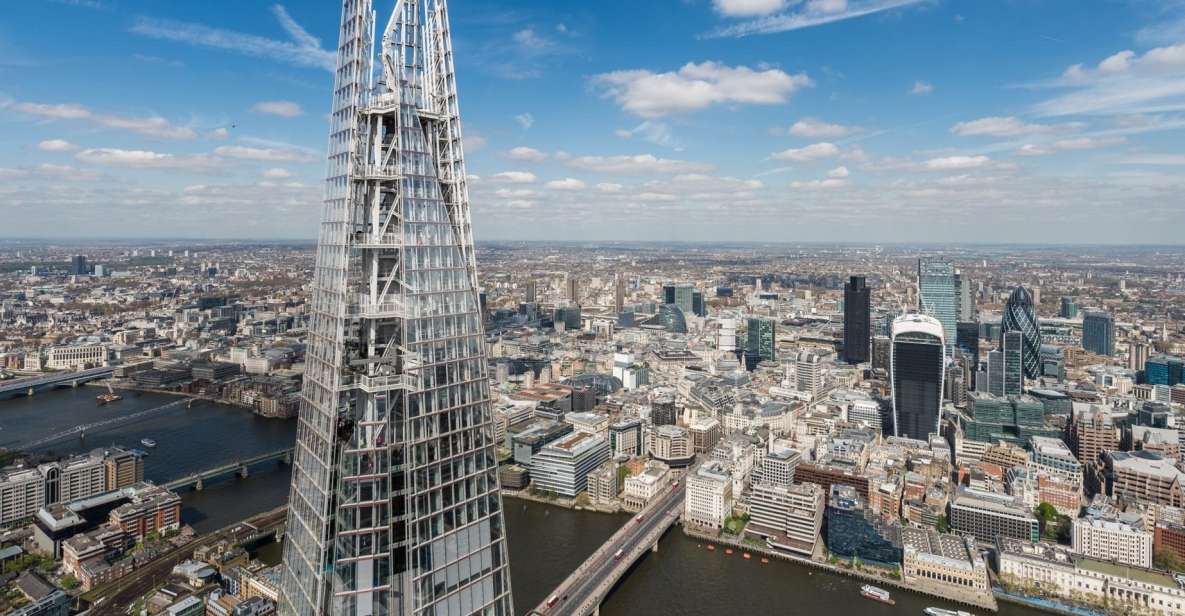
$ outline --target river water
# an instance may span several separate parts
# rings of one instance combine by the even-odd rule
[[[954,604],[894,590],[895,607],[881,604],[860,597],[861,581],[776,560],[763,565],[756,554],[752,560],[711,550],[675,529],[665,535],[657,553],[647,553],[610,595],[600,611],[603,616],[647,615],[718,616],[737,613],[814,615],[842,612],[843,616],[917,615],[928,604],[957,609]],[[153,438],[158,444],[146,460],[146,478],[161,482],[233,460],[292,446],[296,421],[261,419],[242,409],[198,401],[190,409],[183,406],[156,415],[88,433],[84,443],[76,437],[45,447],[61,453],[79,452],[112,444],[138,448],[141,438]],[[553,589],[629,517],[576,511],[506,498],[505,508],[516,609],[521,615],[542,602]],[[12,446],[119,413],[126,414],[166,404],[176,398],[158,394],[125,395],[124,401],[98,408],[93,398],[100,390],[88,387],[45,392],[33,397],[0,400],[0,445]],[[284,503],[288,495],[289,469],[281,465],[266,464],[254,470],[245,481],[232,478],[208,485],[204,492],[183,492],[183,519],[200,532],[213,530]],[[260,556],[273,562],[279,557],[278,546],[262,546]],[[1011,616],[1034,612],[1004,603],[999,614]]]

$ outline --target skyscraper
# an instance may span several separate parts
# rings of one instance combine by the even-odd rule
[[[1019,396],[1023,394],[1025,369],[1029,359],[1027,346],[1022,333],[1015,331],[1002,333],[1000,347],[1002,355],[1002,396]],[[1040,366],[1039,355],[1037,359],[1038,371]]]
[[[955,268],[950,261],[933,258],[923,258],[918,260],[918,276],[919,308],[921,312],[938,320],[942,326],[945,344],[952,347],[956,339],[956,327],[958,312],[957,285]]]
[[[70,274],[75,275],[86,275],[89,273],[89,269],[86,256],[76,255],[71,258]]]
[[[1114,321],[1112,315],[1106,312],[1098,311],[1089,311],[1084,314],[1082,333],[1082,348],[1098,355],[1109,356],[1114,355]]]
[[[979,350],[979,322],[958,322],[956,328],[956,346],[964,353],[972,379],[967,385],[972,389],[976,388],[975,376],[979,368],[980,355]]]
[[[969,276],[960,272],[956,272],[955,278],[956,290],[958,305],[956,317],[958,322],[967,322],[976,320],[976,311],[974,297],[971,288],[971,281]]]
[[[760,361],[776,361],[776,333],[774,320],[766,318],[753,317],[748,319],[747,340],[746,349],[747,353],[753,354],[758,357]]]
[[[845,285],[844,304],[844,358],[850,364],[856,364],[868,362],[870,358],[871,326],[870,291],[865,282],[865,276],[851,276],[849,282]]]
[[[625,289],[625,278],[619,273],[615,276],[614,287],[614,310],[615,314],[619,314],[624,311]]]
[[[1079,307],[1075,302],[1073,297],[1064,296],[1060,298],[1060,303],[1059,316],[1062,318],[1070,319],[1078,317]]]
[[[1039,327],[1034,310],[1034,301],[1029,291],[1022,286],[1017,286],[1011,293],[1006,303],[1001,322],[1001,344],[1005,335],[1010,332],[1018,332],[1022,335],[1023,349],[1023,361],[1024,377],[1031,379],[1039,378],[1041,371],[1040,351],[1042,342]]]
[[[287,616],[513,613],[489,397],[461,133],[446,0],[400,0],[381,40],[381,70],[375,74],[374,17],[371,0],[343,0],[332,109],[328,175],[313,285],[307,359],[294,460],[279,608]]]
[[[536,281],[533,276],[526,281],[524,297],[525,302],[532,304],[537,302],[537,290]]]
[[[945,342],[942,324],[933,317],[917,314],[908,314],[895,319],[892,329],[892,349],[891,370],[893,414],[896,435],[916,439],[927,439],[930,433],[938,431],[944,387]]]
[[[580,303],[579,286],[579,279],[573,274],[569,274],[567,277],[567,299],[573,303],[578,305]]]

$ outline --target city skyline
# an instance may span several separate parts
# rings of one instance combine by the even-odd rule
[[[1178,2],[1043,3],[1032,6],[978,6],[952,1],[753,2],[706,0],[634,6],[619,20],[561,3],[469,3],[454,11],[461,96],[472,102],[465,129],[477,242],[551,239],[912,242],[1179,243],[1180,164],[1185,54],[1185,6]],[[137,1],[22,2],[11,24],[38,23],[38,28],[0,27],[1,117],[8,137],[0,147],[0,213],[9,222],[5,235],[49,237],[163,235],[191,238],[310,238],[320,211],[328,73],[336,8],[301,2],[254,5],[232,14],[199,6],[167,8]],[[940,56],[902,44],[915,39],[947,51]]]

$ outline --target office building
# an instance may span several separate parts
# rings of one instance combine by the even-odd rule
[[[955,267],[950,261],[936,258],[923,258],[918,260],[918,307],[920,312],[936,319],[942,326],[942,339],[945,345],[953,346],[956,339],[956,324],[958,320],[958,304]]]
[[[1104,451],[1117,450],[1119,446],[1119,432],[1106,409],[1098,407],[1091,407],[1081,412],[1075,409],[1072,421],[1072,428],[1073,444],[1078,460],[1085,465],[1094,464],[1099,458],[1099,454]]]
[[[1060,432],[1053,428],[1046,428],[1044,418],[1044,407],[1037,399],[1027,396],[1016,396],[1002,397],[980,392],[973,392],[968,395],[968,403],[965,416],[960,416],[965,438],[978,442],[991,443],[1003,441],[1019,446],[1025,446],[1033,436],[1055,436]]]
[[[1078,317],[1079,311],[1079,307],[1075,302],[1073,297],[1064,296],[1060,298],[1059,316],[1064,319],[1073,319]]]
[[[807,555],[812,555],[823,524],[825,495],[821,487],[811,483],[795,485],[791,484],[759,483],[754,486],[750,498],[750,520],[745,533],[762,538],[772,547]]]
[[[756,357],[758,361],[776,361],[776,336],[775,321],[771,319],[754,317],[747,320],[747,336],[746,351]]]
[[[1024,344],[1023,335],[1019,332],[1011,331],[1001,334],[1001,342],[999,366],[1001,370],[1000,382],[1002,391],[999,395],[1010,396],[1020,396],[1024,390],[1026,355],[1027,350]]]
[[[1001,346],[1005,349],[1006,355],[1011,352],[1013,346],[1018,346],[1015,352],[1017,357],[1023,363],[1023,378],[1034,379],[1041,377],[1041,334],[1035,311],[1033,297],[1029,291],[1022,286],[1018,286],[1011,293],[1005,305],[1001,325]],[[1010,333],[1019,333],[1019,340],[1009,340],[1006,336]],[[1007,395],[1019,395],[1011,393]]]
[[[825,378],[821,355],[813,350],[803,350],[798,353],[796,360],[796,385],[797,391],[805,395],[807,400],[812,400],[824,390]]]
[[[527,280],[525,284],[524,297],[524,302],[527,304],[537,304],[537,285],[536,280],[532,277]]]
[[[691,437],[687,429],[674,425],[659,425],[650,430],[647,435],[647,450],[652,459],[673,468],[680,468],[688,466],[694,461],[695,453]]]
[[[952,591],[964,597],[968,594],[990,598],[992,592],[987,565],[975,542],[969,537],[940,533],[932,529],[914,528],[904,528],[902,532],[903,553],[902,576],[906,583],[942,596]]]
[[[933,317],[917,314],[909,314],[895,319],[892,328],[892,346],[891,373],[895,435],[923,440],[938,430],[944,386],[945,362],[944,334],[942,324]]]
[[[977,313],[974,299],[975,295],[972,289],[972,282],[969,276],[956,270],[955,280],[958,306],[957,311],[957,321],[962,322],[968,322],[973,321],[977,318]]]
[[[1185,507],[1185,473],[1175,465],[1173,460],[1151,451],[1122,452],[1118,451],[1104,451],[1101,455],[1102,474],[1108,479],[1107,483],[1110,488],[1109,495],[1118,498],[1123,498],[1175,507]]]
[[[60,590],[55,589],[48,594],[42,597],[35,598],[30,602],[10,612],[7,616],[68,616],[71,611],[71,597]]]
[[[1081,478],[1082,464],[1075,458],[1073,453],[1061,438],[1042,436],[1031,436],[1029,440],[1029,446],[1032,462],[1036,465],[1057,471],[1068,477]]]
[[[580,305],[580,292],[579,279],[573,274],[568,274],[566,282],[567,286],[566,299],[574,305]]]
[[[1005,362],[1003,350],[997,349],[989,352],[987,356],[987,370],[986,374],[987,388],[987,392],[996,396],[1003,396],[1005,391]]]
[[[329,171],[313,280],[306,360],[283,556],[283,579],[277,592],[280,613],[299,616],[342,614],[513,613],[489,395],[485,349],[447,2],[400,3],[378,39],[372,0],[343,0],[330,120]],[[463,499],[453,481],[466,476]]]
[[[71,258],[70,273],[72,275],[88,275],[90,272],[86,256],[76,255]]]
[[[625,508],[632,511],[638,511],[645,508],[657,495],[667,488],[668,484],[669,469],[664,465],[654,462],[648,462],[641,472],[625,478],[622,498]]]
[[[1002,536],[1036,542],[1039,538],[1039,522],[1033,513],[1021,501],[998,494],[960,489],[951,503],[949,524],[952,530],[962,535],[971,536],[978,541],[991,542]]]
[[[619,273],[615,276],[614,283],[614,313],[619,314],[624,312],[626,284],[624,276]]]
[[[826,510],[826,541],[828,549],[834,556],[894,566],[902,561],[901,527],[897,524],[885,521],[869,509],[866,502],[853,486],[842,484],[831,485]]]
[[[1153,385],[1163,385],[1170,386],[1185,383],[1185,361],[1178,357],[1159,355],[1147,359],[1143,366],[1146,383]]]
[[[956,348],[962,352],[971,376],[971,380],[968,384],[968,389],[978,389],[979,386],[975,379],[979,366],[980,359],[979,346],[979,322],[957,322],[956,327]]]
[[[1114,356],[1114,320],[1112,315],[1106,312],[1098,311],[1087,311],[1083,317],[1082,336],[1082,349],[1103,356]]]
[[[1073,519],[1071,537],[1074,552],[1095,559],[1114,562],[1119,564],[1147,568],[1153,567],[1153,533],[1142,529],[1138,521],[1133,523],[1116,519],[1089,516]]]
[[[686,481],[686,492],[684,506],[684,517],[685,523],[708,529],[721,529],[725,521],[732,514],[733,494],[733,481],[730,473],[722,462],[714,460],[706,462],[688,475]]]
[[[611,455],[615,457],[622,455],[633,457],[644,453],[644,443],[642,433],[642,420],[636,419],[625,419],[609,426],[609,438]]]
[[[586,489],[588,474],[610,458],[608,441],[595,435],[583,432],[575,432],[545,446],[541,451],[533,456],[529,468],[532,484],[536,490],[555,493],[562,496],[573,497]]]
[[[615,501],[618,493],[618,466],[611,460],[598,467],[587,475],[586,486],[587,495],[592,502],[597,503],[607,504]]]
[[[754,477],[755,483],[763,483],[779,485],[789,485],[794,483],[796,470],[801,460],[801,455],[797,450],[788,448],[775,448],[767,453],[761,462]]]
[[[870,360],[871,348],[871,294],[863,276],[852,276],[845,285],[844,300],[844,358],[847,363],[854,364],[865,363]]]

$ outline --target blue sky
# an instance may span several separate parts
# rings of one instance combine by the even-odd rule
[[[476,238],[493,239],[972,241],[1182,243],[1185,226],[1185,0],[637,0],[631,1],[453,0],[451,8]],[[0,236],[310,238],[316,236],[339,5],[325,0],[162,2],[143,0],[29,0],[8,6],[0,26]],[[375,0],[382,23],[395,2]]]

